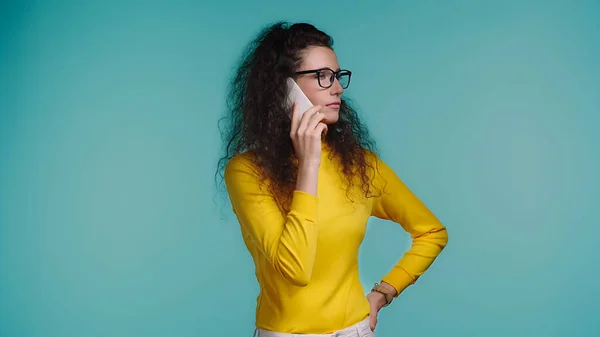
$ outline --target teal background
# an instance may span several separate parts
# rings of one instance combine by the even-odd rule
[[[309,21],[333,35],[341,64],[354,71],[352,85],[345,93],[356,101],[386,160],[448,227],[450,243],[426,275],[381,313],[377,336],[600,336],[600,313],[599,185],[600,27],[600,3],[596,1],[434,1],[359,2],[331,1],[277,2],[220,1],[210,5],[199,2],[14,2],[2,2],[0,15],[0,337],[129,336],[252,336],[257,286],[253,276],[253,266],[240,238],[237,222],[213,179],[220,148],[217,122],[223,112],[225,87],[244,46],[265,25],[276,20]],[[396,224],[372,219],[360,255],[362,281],[367,288],[381,277],[411,244],[408,237]]]

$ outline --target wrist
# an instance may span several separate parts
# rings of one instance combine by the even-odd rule
[[[386,305],[392,304],[391,303],[397,294],[397,292],[394,287],[390,285],[383,282],[381,283],[383,284],[376,283],[372,289],[372,291],[380,293],[383,297],[385,302],[383,306],[388,306]]]
[[[396,297],[398,293],[394,286],[393,286],[390,284],[383,281],[379,284],[383,287],[386,288],[393,297]]]
[[[386,298],[385,295],[379,292],[372,290],[374,291],[371,291],[370,295],[375,301],[375,302],[379,308],[381,308],[387,305],[388,303]]]
[[[318,172],[320,165],[320,160],[306,160],[302,161],[299,161],[298,167],[299,171],[308,172],[306,173],[314,172]]]
[[[297,189],[316,196],[318,188],[318,182],[319,166],[314,164],[300,163],[297,177],[296,188]]]

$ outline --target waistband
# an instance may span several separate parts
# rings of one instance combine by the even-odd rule
[[[259,328],[255,329],[254,337],[311,337],[336,337],[365,336],[372,332],[370,328],[370,316],[367,316],[365,319],[353,325],[343,329],[334,332],[329,334],[302,334],[284,333],[265,330]]]

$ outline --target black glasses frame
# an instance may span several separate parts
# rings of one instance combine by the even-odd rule
[[[325,67],[325,68],[316,69],[312,70],[307,70],[295,72],[296,75],[308,74],[312,73],[316,73],[319,86],[326,89],[331,87],[333,85],[334,81],[333,77],[339,81],[339,78],[343,75],[348,75],[348,80],[346,86],[342,86],[343,90],[349,87],[351,79],[352,71],[345,69],[341,69],[335,72],[333,69]],[[332,73],[332,78],[330,78],[330,86],[325,86],[321,84],[321,72],[326,70],[331,71]],[[341,85],[341,81],[340,84]]]

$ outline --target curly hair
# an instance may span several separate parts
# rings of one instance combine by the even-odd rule
[[[238,154],[249,151],[260,169],[263,181],[269,181],[270,192],[284,209],[289,203],[296,182],[297,166],[290,134],[290,118],[291,108],[287,101],[286,78],[292,76],[302,61],[302,53],[307,47],[322,46],[333,49],[333,38],[307,22],[291,24],[284,22],[278,22],[263,29],[247,48],[228,89],[227,108],[229,122],[225,131],[221,130],[224,141],[224,155],[219,160],[217,172],[223,179],[223,173],[229,160]],[[360,121],[357,113],[346,98],[342,98],[338,121],[329,127],[324,140],[331,148],[336,160],[341,164],[341,169],[348,187],[347,193],[355,183],[356,177],[360,177],[362,190],[367,198],[370,194],[372,187],[368,171],[371,166],[368,160],[368,152],[375,152],[375,143],[370,137],[366,128]]]

